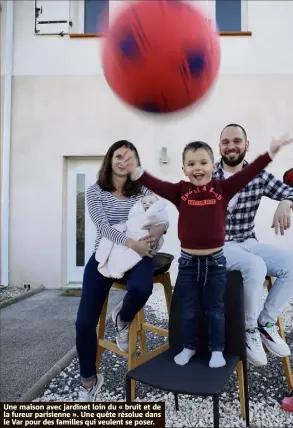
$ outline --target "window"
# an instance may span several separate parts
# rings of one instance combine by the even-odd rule
[[[84,0],[84,33],[103,33],[105,29],[105,26],[108,27],[109,19],[109,0]]]
[[[109,0],[70,0],[70,8],[71,28],[70,32],[72,36],[80,36],[82,35],[87,36],[102,35],[108,27],[109,21]]]
[[[239,32],[247,30],[246,25],[246,1],[242,0],[215,0],[215,16],[218,28],[220,32]]]
[[[76,177],[76,266],[85,266],[85,174],[77,174]]]
[[[220,32],[223,31],[232,31],[234,32],[242,30],[241,21],[241,0],[216,0],[216,21]]]
[[[63,35],[69,33],[69,5],[68,1],[62,0],[49,1],[47,0],[35,0],[34,5],[35,10],[34,11],[35,24],[34,27],[34,34],[39,35],[51,34],[52,35]]]
[[[213,22],[217,23],[217,27],[221,35],[251,35],[250,30],[249,32],[247,27],[248,5],[248,0],[195,0],[198,6],[203,9],[203,11]]]
[[[110,0],[70,0],[70,35],[73,37],[89,37],[104,34],[108,27],[109,21],[109,16]],[[228,35],[237,33],[240,35],[251,35],[247,27],[247,18],[248,0],[196,0],[198,5],[215,21],[221,34]]]

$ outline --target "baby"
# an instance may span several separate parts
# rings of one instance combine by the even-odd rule
[[[154,194],[149,194],[142,197],[132,208],[129,213],[128,220],[126,223],[126,233],[128,237],[138,240],[148,235],[151,226],[155,224],[160,224],[165,222],[159,220],[158,214],[145,216],[143,212],[139,213],[137,212],[141,210],[141,205],[144,210],[144,212],[148,211],[153,205],[159,201],[159,198]],[[163,237],[161,237],[156,246],[151,249],[150,255],[154,256],[159,250],[163,244]],[[165,206],[165,203],[161,203],[162,207]],[[149,224],[144,224],[147,222]],[[165,213],[162,215],[165,216]]]
[[[150,195],[145,195],[145,196],[141,198],[141,203],[145,211],[147,211],[155,202],[159,200],[159,198],[154,194],[148,194]]]
[[[147,194],[137,201],[129,212],[128,220],[124,223],[113,225],[113,228],[125,233],[127,237],[131,238],[137,241],[149,235],[149,230],[152,225],[165,224],[169,221],[166,208],[166,201],[158,197],[154,194]],[[125,273],[138,263],[142,259],[140,255],[133,250],[124,246],[114,243],[103,236],[96,252],[95,258],[99,262],[98,269],[103,276],[119,279],[123,277]],[[154,248],[151,247],[150,256],[154,256],[163,245],[163,238],[162,236]]]

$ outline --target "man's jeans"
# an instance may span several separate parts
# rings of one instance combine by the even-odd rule
[[[182,251],[179,260],[179,268],[176,286],[177,294],[180,304],[182,345],[186,348],[191,349],[196,349],[196,340],[199,315],[204,311],[209,321],[211,350],[214,351],[223,351],[225,339],[224,295],[226,287],[226,261],[222,250],[209,256],[193,256]]]
[[[230,241],[226,242],[224,248],[224,252],[227,262],[227,270],[237,270],[241,272],[244,283],[244,290],[246,326],[249,329],[257,326],[257,321],[264,326],[267,322],[276,323],[278,317],[282,312],[286,304],[293,299],[293,253],[270,245],[260,243],[255,239],[251,238],[241,243]],[[264,307],[260,314],[261,302],[264,290],[263,286],[266,274],[277,278],[265,302]]]

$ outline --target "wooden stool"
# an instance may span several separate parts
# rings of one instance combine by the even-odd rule
[[[239,385],[240,399],[241,415],[245,420],[245,405],[244,398],[245,398],[243,378],[243,373],[241,365],[243,363],[239,362],[237,366],[237,374]],[[290,359],[291,358],[287,357],[282,358],[283,362],[284,373],[285,375],[289,391],[293,390],[293,379],[291,367],[290,363]],[[272,288],[275,278],[270,277],[266,276],[264,283],[264,287],[268,289],[268,292]],[[283,326],[283,322],[281,316],[279,316],[277,322],[279,329],[280,336],[285,340],[285,334]],[[266,350],[267,353],[267,349]]]
[[[108,301],[108,297],[107,296],[102,309],[100,319],[97,328],[97,343],[96,366],[97,374],[99,371],[102,354],[105,349],[109,350],[127,359],[128,361],[128,370],[130,370],[168,349],[169,345],[166,343],[148,352],[146,349],[146,336],[145,331],[150,331],[164,337],[168,337],[168,330],[145,322],[144,315],[144,308],[141,309],[130,324],[129,329],[129,348],[128,352],[123,352],[117,347],[115,339],[114,341],[105,340],[104,337],[106,321],[106,317]],[[172,294],[172,287],[169,272],[156,274],[156,270],[153,277],[153,284],[158,283],[163,284],[168,314],[170,313]],[[126,282],[113,282],[112,289],[126,290]],[[135,398],[135,383],[134,379],[131,383],[131,397],[133,401]],[[140,356],[136,355],[137,335],[140,340]]]
[[[290,392],[293,388],[293,379],[291,367],[290,363],[290,359],[288,356],[282,358],[283,362],[284,373],[287,381],[288,389]],[[284,341],[286,341],[283,323],[281,316],[279,316],[277,322],[278,328],[279,326],[279,331],[280,335]],[[273,286],[274,281],[275,283],[275,278],[268,276],[267,275],[264,285],[268,290],[269,291]]]

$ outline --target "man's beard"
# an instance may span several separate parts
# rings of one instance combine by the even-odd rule
[[[230,159],[224,155],[222,155],[222,159],[225,164],[231,167],[237,166],[244,160],[246,153],[246,149],[244,152],[240,154],[237,158],[233,159]]]

